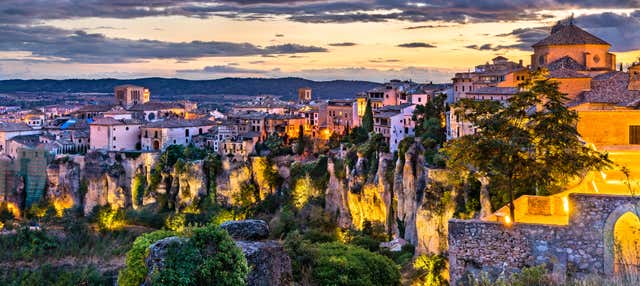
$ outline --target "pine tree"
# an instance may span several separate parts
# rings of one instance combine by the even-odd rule
[[[364,130],[368,132],[372,132],[373,130],[374,125],[373,120],[373,115],[372,108],[370,100],[367,100],[366,106],[362,121],[362,126]]]

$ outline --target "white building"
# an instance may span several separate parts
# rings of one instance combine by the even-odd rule
[[[26,124],[21,122],[6,122],[2,121],[4,122],[0,122],[0,153],[7,153],[7,141],[17,136],[26,135],[31,135],[40,134],[41,132],[40,130],[36,130],[32,128]]]
[[[142,125],[141,121],[129,119],[120,119],[120,120],[109,117],[103,117],[99,118],[95,118],[93,122],[89,124],[90,126],[90,150],[100,149],[112,151],[137,150],[140,150],[140,129]]]
[[[390,152],[394,152],[397,151],[399,143],[406,137],[411,136],[415,136],[415,122],[411,119],[416,106],[412,104],[406,103],[406,104],[386,106],[374,111],[374,132],[382,134],[389,144]]]
[[[198,119],[196,120],[169,120],[154,122],[148,124],[141,128],[141,138],[142,150],[164,150],[169,146],[174,144],[187,145],[191,143],[193,136],[203,134],[215,126],[215,123],[206,119]]]

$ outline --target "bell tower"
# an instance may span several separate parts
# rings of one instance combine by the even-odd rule
[[[629,77],[629,81],[628,90],[640,90],[640,62],[634,62],[628,69]]]

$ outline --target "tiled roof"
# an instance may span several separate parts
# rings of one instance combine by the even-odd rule
[[[594,77],[591,85],[592,89],[583,93],[576,99],[576,103],[608,103],[620,106],[633,106],[637,104],[640,99],[640,91],[632,90],[628,90],[629,78],[629,74],[624,72],[614,71]]]
[[[112,109],[113,107],[113,105],[109,104],[98,104],[94,105],[87,105],[82,107],[75,112],[78,112],[80,113],[85,112],[106,112]]]
[[[555,70],[565,68],[563,69],[582,70],[586,70],[586,67],[578,62],[572,58],[568,56],[565,56],[552,62],[546,65],[547,69],[552,71]]]
[[[141,125],[142,123],[141,121],[133,119],[123,119],[121,120],[115,119],[111,117],[101,117],[97,118],[94,118],[93,122],[90,123],[90,125],[105,125],[109,126],[116,125],[137,125],[135,124]]]
[[[180,103],[176,102],[165,102],[155,101],[151,101],[141,104],[137,104],[133,106],[128,110],[133,111],[147,111],[152,110],[171,109],[175,109],[184,108],[184,105]]]
[[[149,123],[143,127],[150,128],[177,128],[190,127],[207,126],[211,126],[216,124],[212,121],[207,120],[209,119],[184,120],[180,119],[174,120],[167,120]]]
[[[584,74],[580,73],[572,69],[562,68],[558,68],[560,69],[550,70],[549,74],[551,78],[588,78],[591,76]]]
[[[35,147],[39,145],[40,143],[40,135],[22,135],[20,136],[16,136],[10,139],[10,141],[18,142],[20,144],[30,147]]]
[[[26,124],[22,122],[0,122],[0,131],[6,132],[27,131],[33,130],[31,127]]]
[[[549,36],[533,45],[533,47],[545,46],[552,45],[582,45],[587,44],[610,45],[610,44],[603,40],[587,32],[571,23],[564,25],[554,28],[554,30]]]
[[[518,93],[519,92],[518,88],[514,87],[483,87],[477,89],[472,92],[469,92],[466,94],[492,95],[513,95]]]

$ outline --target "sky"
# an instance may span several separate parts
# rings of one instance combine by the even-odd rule
[[[301,77],[316,80],[350,79],[381,82],[396,78],[425,82],[448,82],[455,72],[466,71],[499,55],[529,64],[532,44],[545,37],[554,24],[573,15],[577,25],[611,43],[618,62],[628,65],[640,56],[640,0],[521,0],[434,0],[428,1],[366,0],[362,1],[340,0],[214,0],[1,0],[0,5],[0,79],[26,79],[173,77],[189,79],[210,79],[226,77]]]

